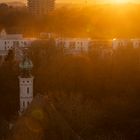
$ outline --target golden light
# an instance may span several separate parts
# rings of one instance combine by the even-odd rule
[[[121,4],[128,3],[130,1],[128,0],[111,0],[112,3]]]

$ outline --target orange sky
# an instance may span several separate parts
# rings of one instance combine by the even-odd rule
[[[126,3],[130,2],[131,3],[140,2],[140,0],[87,0],[89,3],[95,3],[93,2],[100,3],[106,3],[119,2],[117,1],[122,2],[128,2]],[[86,0],[56,0],[56,2],[71,2],[80,3],[78,2],[84,3]],[[10,2],[15,1],[26,2],[26,0],[0,0],[0,2]]]

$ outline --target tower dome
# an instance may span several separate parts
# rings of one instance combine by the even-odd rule
[[[25,70],[31,70],[33,68],[33,64],[31,60],[26,56],[19,65],[20,69]]]
[[[19,67],[21,71],[21,76],[24,77],[30,77],[31,75],[31,71],[33,67],[33,64],[31,60],[30,60],[26,55],[24,59],[23,57],[23,59],[19,65]]]

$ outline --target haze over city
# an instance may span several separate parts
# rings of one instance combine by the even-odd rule
[[[140,47],[140,0],[0,0],[0,140],[140,140]]]

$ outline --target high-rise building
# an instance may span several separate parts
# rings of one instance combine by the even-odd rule
[[[55,0],[28,0],[28,8],[30,13],[36,16],[40,16],[45,15],[53,11],[55,6]]]

